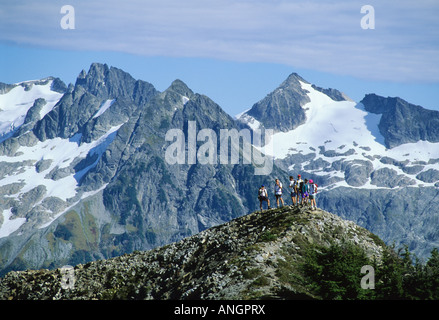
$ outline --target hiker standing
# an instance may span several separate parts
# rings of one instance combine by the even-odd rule
[[[302,205],[306,204],[308,203],[309,191],[308,179],[305,179],[302,185]]]
[[[301,179],[301,175],[299,174],[296,182],[297,186],[297,204],[298,206],[300,202],[301,204],[302,198],[302,194],[303,180]]]
[[[316,202],[317,185],[311,178],[309,181],[310,185],[309,186],[309,197],[312,211],[317,209]]]
[[[296,205],[297,195],[298,190],[297,189],[297,183],[296,179],[295,181],[293,176],[290,176],[289,178],[290,182],[289,186],[291,189],[291,197],[293,205]]]
[[[284,202],[282,198],[282,183],[278,180],[280,179],[276,179],[275,182],[275,196],[278,209],[279,207],[279,199],[281,200],[282,206],[284,206]]]
[[[262,202],[265,201],[267,202],[268,209],[270,209],[270,202],[268,198],[268,194],[267,190],[266,190],[264,185],[262,185],[259,190],[258,193],[258,198],[260,202],[260,209],[262,212]]]

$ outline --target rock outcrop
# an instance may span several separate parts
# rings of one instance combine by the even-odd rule
[[[391,148],[398,146],[405,143],[415,142],[421,140],[433,142],[439,142],[439,111],[431,110],[426,109],[420,106],[414,105],[400,98],[386,98],[373,94],[369,94],[360,102],[365,106],[365,110],[373,113],[382,115],[378,127],[385,140],[386,147]]]

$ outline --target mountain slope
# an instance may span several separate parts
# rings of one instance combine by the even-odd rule
[[[178,242],[146,252],[136,252],[107,260],[102,260],[74,267],[74,287],[66,290],[61,287],[61,269],[18,272],[11,272],[0,280],[0,299],[179,299],[242,299],[273,298],[287,299],[292,298],[316,298],[306,285],[300,266],[307,251],[317,246],[327,247],[335,243],[349,243],[365,251],[368,256],[380,259],[385,246],[376,236],[351,222],[341,219],[337,216],[321,210],[311,211],[304,209],[286,207],[262,212],[256,212],[209,229]]]

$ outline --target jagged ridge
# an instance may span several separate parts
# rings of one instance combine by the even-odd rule
[[[346,241],[362,248],[368,256],[380,258],[385,245],[374,235],[350,221],[343,220],[337,216],[322,210],[311,211],[306,209],[287,206],[282,208],[248,214],[221,225],[214,227],[182,240],[150,251],[137,252],[106,260],[101,260],[75,266],[75,280],[73,289],[62,289],[61,284],[61,269],[32,271],[10,272],[0,282],[0,299],[244,299],[267,298],[313,298],[313,294],[307,290],[300,278],[298,267],[306,250],[312,245],[329,246],[334,243]],[[289,277],[290,281],[285,281],[282,277],[282,268],[297,273],[297,277]]]

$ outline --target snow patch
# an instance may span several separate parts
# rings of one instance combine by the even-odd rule
[[[95,118],[96,118],[103,114],[107,109],[111,107],[111,106],[115,101],[115,99],[106,100],[100,107],[100,108],[97,113],[92,117]]]
[[[258,130],[262,128],[262,126],[260,122],[251,116],[243,113],[243,114],[239,115],[241,116],[237,119],[240,121],[247,124],[252,130]]]
[[[240,119],[244,114],[250,110],[252,109],[248,109],[234,116],[235,121],[236,120],[240,120]]]
[[[367,146],[371,148],[371,152],[377,154],[381,154],[385,149],[384,145],[376,141],[375,137],[368,129],[368,125],[371,126],[371,119],[365,119],[369,114],[365,111],[358,108],[356,103],[351,101],[335,101],[326,95],[312,88],[311,84],[301,82],[302,88],[308,91],[308,96],[311,101],[303,106],[306,116],[306,122],[295,129],[287,132],[279,132],[274,134],[272,141],[273,152],[272,156],[281,159],[286,157],[294,152],[292,148],[299,152],[305,154],[309,153],[309,146],[316,149],[320,146],[324,146],[326,150],[336,150],[341,146],[353,146],[354,142],[361,146]]]
[[[45,223],[39,226],[38,229],[42,229],[47,227],[64,214],[69,211],[77,205],[83,200],[98,193],[103,190],[107,187],[108,183],[103,185],[103,186],[96,190],[84,193],[80,198],[80,199],[73,204],[71,205],[61,212],[52,217]]]
[[[12,215],[13,215],[11,209],[7,209],[9,210],[4,210],[2,213],[3,218],[3,222],[0,227],[0,238],[6,237],[8,236],[20,228],[20,226],[24,224],[26,222],[26,218],[19,218],[11,219]]]
[[[185,105],[190,99],[186,96],[182,96],[183,105]]]
[[[53,80],[49,80],[47,84],[43,85],[33,84],[30,90],[26,90],[24,86],[18,85],[5,94],[0,94],[0,142],[6,139],[18,128],[23,124],[27,113],[34,103],[39,98],[43,98],[46,100],[46,104],[40,112],[40,118],[44,117],[49,112],[50,112],[63,95],[63,94],[51,90]]]
[[[12,173],[0,180],[0,186],[11,184],[15,182],[24,182],[25,186],[21,189],[19,194],[25,193],[40,185],[44,185],[47,190],[46,197],[52,196],[57,197],[65,201],[69,198],[74,197],[76,193],[75,189],[78,183],[73,174],[58,180],[53,180],[45,177],[47,173],[56,168],[60,169],[69,167],[75,158],[85,158],[90,151],[94,149],[92,153],[97,152],[103,153],[102,149],[109,145],[114,137],[114,133],[122,126],[120,125],[110,129],[108,132],[97,140],[90,143],[85,143],[79,144],[80,135],[76,135],[72,138],[68,140],[60,138],[49,139],[43,142],[38,142],[34,147],[25,147],[23,146],[18,149],[19,156],[13,157],[1,156],[0,161],[9,162],[31,161],[35,164],[38,160],[52,160],[51,165],[45,170],[41,172],[37,172],[34,165],[24,167],[16,174]],[[98,148],[103,142],[107,146]],[[81,177],[86,173],[81,172]],[[89,165],[88,170],[93,167]]]

